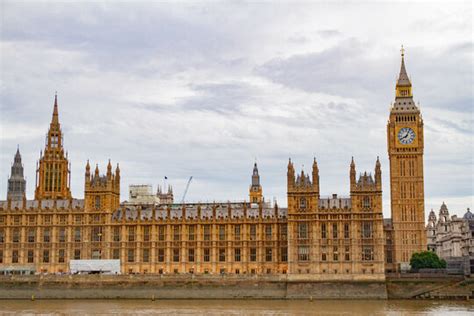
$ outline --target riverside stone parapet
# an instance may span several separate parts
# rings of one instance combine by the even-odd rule
[[[27,276],[16,275],[0,277],[0,299],[161,299],[399,299],[422,298],[471,298],[474,290],[474,280],[457,277],[435,278],[427,278],[389,277],[385,282],[375,281],[345,281],[323,282],[307,280],[290,280],[284,275],[261,276],[207,275],[71,275],[33,275]]]

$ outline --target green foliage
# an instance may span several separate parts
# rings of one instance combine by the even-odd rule
[[[439,269],[446,268],[446,262],[444,259],[440,259],[437,254],[431,251],[421,251],[423,252],[414,253],[411,258],[410,263],[412,269],[416,271],[424,268]]]

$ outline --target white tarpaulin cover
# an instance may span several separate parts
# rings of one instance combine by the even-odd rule
[[[120,260],[103,260],[97,259],[99,260],[70,260],[70,273],[93,273],[114,274],[120,274]]]

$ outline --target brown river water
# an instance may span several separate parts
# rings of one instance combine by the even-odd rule
[[[158,300],[154,301],[148,300],[38,300],[34,301],[22,300],[2,300],[0,304],[0,315],[105,315],[109,314],[122,315],[474,315],[474,301],[438,301],[416,300],[395,301],[391,300],[385,301],[351,301],[347,300],[341,301],[330,300],[316,301],[255,300]]]

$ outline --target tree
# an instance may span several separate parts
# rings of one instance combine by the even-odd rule
[[[440,259],[437,254],[431,251],[423,251],[421,252],[413,253],[412,258],[411,256],[410,263],[411,267],[414,271],[418,271],[420,269],[426,268],[437,269],[441,269],[446,268],[446,262],[444,259]]]

